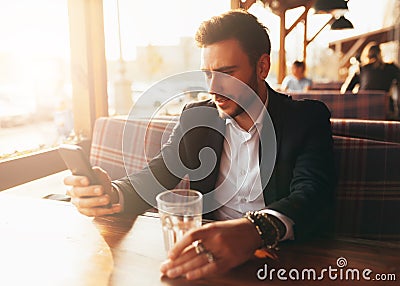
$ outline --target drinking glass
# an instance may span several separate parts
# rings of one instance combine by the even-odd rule
[[[168,252],[173,247],[176,242],[180,240],[187,231],[201,226],[202,218],[202,195],[199,191],[184,189],[176,189],[165,191],[157,195],[156,199],[162,225],[165,249]]]

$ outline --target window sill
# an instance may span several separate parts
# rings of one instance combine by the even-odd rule
[[[1,191],[38,179],[66,170],[66,167],[58,152],[57,148],[52,148],[45,150],[20,157],[7,160],[0,162],[0,191]],[[89,150],[90,146],[90,141],[83,141],[78,144],[84,148],[84,149]]]

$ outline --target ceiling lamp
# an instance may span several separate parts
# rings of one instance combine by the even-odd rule
[[[347,19],[343,16],[341,16],[333,22],[331,26],[331,29],[334,30],[353,29],[354,28],[353,24]]]
[[[313,6],[314,9],[316,13],[333,13],[337,11],[344,11],[348,10],[347,1],[345,0],[317,0]]]

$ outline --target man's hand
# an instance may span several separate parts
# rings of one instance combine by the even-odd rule
[[[87,177],[81,176],[69,176],[64,179],[64,184],[71,187],[66,193],[71,196],[71,201],[76,207],[80,213],[89,216],[99,216],[117,213],[121,211],[121,207],[119,204],[115,204],[118,200],[117,194],[111,195],[114,193],[112,189],[110,178],[106,172],[100,168],[94,167],[93,169],[101,183],[101,185],[89,185],[89,181]],[[107,207],[110,203],[112,207]]]
[[[253,255],[256,249],[262,245],[262,241],[253,224],[245,218],[233,220],[209,223],[196,230],[190,231],[169,251],[169,259],[161,265],[161,272],[171,278],[183,276],[190,280],[196,279],[214,274],[223,273],[234,267],[239,265],[250,259]],[[195,247],[191,244],[199,239],[204,247],[204,252],[197,254]],[[209,257],[207,257],[207,252],[211,253],[215,261],[209,261]]]

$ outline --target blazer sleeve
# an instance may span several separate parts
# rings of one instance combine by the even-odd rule
[[[159,153],[141,170],[113,182],[117,186],[124,196],[124,204],[123,208],[125,212],[140,214],[151,206],[155,206],[156,202],[155,198],[157,194],[165,190],[174,188],[185,175],[183,168],[180,167],[181,160],[178,160],[179,156],[179,145],[183,135],[182,133],[181,122],[179,121],[173,130],[166,144],[165,143]],[[132,144],[134,144],[134,138],[132,138]]]
[[[305,125],[303,137],[304,137],[302,146],[300,146],[294,159],[294,166],[290,186],[289,195],[267,206],[267,208],[273,209],[287,216],[295,222],[294,229],[295,238],[297,239],[306,237],[315,230],[316,226],[322,222],[326,223],[328,218],[332,211],[333,193],[336,184],[336,180],[333,151],[333,143],[330,120],[330,113],[324,104],[318,101],[312,101],[308,100],[307,108],[303,109],[302,117]]]

